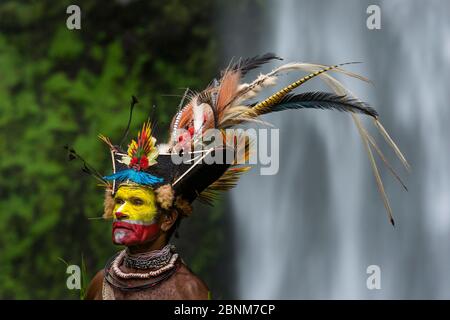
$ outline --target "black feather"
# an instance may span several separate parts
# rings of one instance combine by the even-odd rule
[[[240,70],[242,76],[243,76],[250,71],[261,66],[262,65],[271,61],[272,60],[283,60],[283,59],[272,53],[267,53],[263,55],[258,55],[253,57],[244,59],[237,62],[233,65],[232,65],[230,69],[234,71],[235,70]]]
[[[270,107],[264,112],[261,114],[280,111],[290,109],[332,109],[344,112],[351,112],[365,114],[375,118],[379,117],[377,111],[371,107],[366,103],[354,98],[344,95],[338,95],[326,92],[308,92],[295,95],[290,94],[286,96],[276,104]]]
[[[86,173],[92,176],[103,183],[106,183],[106,180],[103,179],[103,175],[102,175],[94,168],[90,165],[72,148],[65,144],[64,148],[67,152],[69,162],[70,161],[76,159],[80,160],[83,164],[81,170]]]
[[[135,104],[137,104],[139,102],[137,98],[133,95],[132,96],[132,97],[130,105],[130,110],[128,123],[121,140],[119,144],[121,146],[122,146],[129,132],[130,124],[131,124],[133,111]]]

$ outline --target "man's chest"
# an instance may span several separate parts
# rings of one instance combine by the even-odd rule
[[[179,290],[176,290],[176,286],[170,281],[165,282],[161,283],[154,287],[131,291],[118,289],[118,288],[107,287],[103,289],[103,299],[128,300],[169,300],[182,299]]]

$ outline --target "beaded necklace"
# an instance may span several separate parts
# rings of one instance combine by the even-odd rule
[[[136,254],[132,254],[127,248],[126,253],[124,257],[124,263],[128,268],[146,270],[153,269],[157,269],[167,265],[170,259],[175,251],[175,247],[176,246],[169,244],[160,250],[154,250],[149,252]]]
[[[113,272],[119,277],[125,279],[146,279],[158,276],[174,267],[175,263],[178,258],[178,254],[173,252],[175,247],[171,245],[166,245],[162,250],[155,250],[148,253],[140,254],[130,254],[127,250],[123,250],[115,259],[111,267]],[[140,269],[154,269],[144,273],[125,273],[119,268],[125,260],[125,266]]]

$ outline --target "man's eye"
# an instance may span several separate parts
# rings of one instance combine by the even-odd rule
[[[143,204],[144,202],[140,199],[133,199],[132,202],[133,205],[139,206]]]
[[[116,198],[115,201],[116,204],[123,204],[124,202],[124,200],[120,198]]]

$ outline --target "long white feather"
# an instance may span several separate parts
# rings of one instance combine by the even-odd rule
[[[270,72],[266,74],[260,74],[253,82],[249,83],[242,83],[236,95],[237,96],[236,103],[239,104],[246,100],[253,98],[257,94],[264,88],[276,85],[278,77],[282,74],[295,70],[300,70],[302,64],[296,63],[288,63],[276,68]]]
[[[394,225],[392,210],[387,196],[380,176],[379,171],[369,144],[373,144],[374,148],[379,150],[372,138],[372,140],[365,134],[366,130],[357,116],[358,115],[352,114],[352,118],[356,125],[363,141],[367,152],[380,194],[381,194],[390,222]],[[357,98],[351,91],[347,89],[337,80],[333,77],[325,73],[320,75],[321,79],[331,88],[339,95],[348,94],[352,95],[353,97]],[[392,144],[400,151],[391,138],[392,143],[393,144],[389,143],[393,148]],[[383,159],[384,155],[381,153],[380,157]]]
[[[193,105],[193,110],[194,132],[197,133],[202,128],[203,122],[204,117],[203,119],[204,112],[206,105],[205,103],[201,103],[199,106],[196,102]]]

